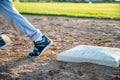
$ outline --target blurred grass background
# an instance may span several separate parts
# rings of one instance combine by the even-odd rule
[[[120,20],[120,3],[94,3],[90,4],[86,3],[27,3],[29,2],[21,3],[16,2],[14,3],[16,7],[20,13],[29,14],[34,14],[45,15],[60,16],[78,17],[89,18],[94,18],[109,19],[115,19]]]

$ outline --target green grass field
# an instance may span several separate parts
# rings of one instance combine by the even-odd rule
[[[47,15],[62,16],[78,17],[96,18],[109,19],[119,19],[120,21],[120,3],[95,3],[91,4],[85,3],[14,3],[16,7],[20,13],[29,14],[34,14]]]

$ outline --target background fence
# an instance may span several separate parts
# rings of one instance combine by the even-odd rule
[[[120,0],[14,0],[12,1],[25,2],[120,2]]]

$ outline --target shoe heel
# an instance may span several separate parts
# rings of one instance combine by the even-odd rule
[[[0,47],[1,48],[3,48],[8,45],[12,43],[11,39],[7,36],[7,35],[3,34],[1,36],[4,41],[6,44],[4,46]]]

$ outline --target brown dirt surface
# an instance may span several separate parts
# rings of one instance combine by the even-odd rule
[[[120,80],[120,67],[116,68],[94,64],[88,63],[73,63],[61,62],[56,60],[56,55],[64,51],[74,47],[78,45],[89,45],[102,46],[109,47],[120,48],[120,21],[110,20],[87,19],[75,18],[61,17],[45,16],[25,15],[24,15],[36,28],[40,29],[40,31],[46,35],[54,41],[54,44],[48,49],[44,52],[44,54],[37,58],[32,58],[28,57],[28,52],[32,51],[33,47],[34,47],[32,42],[29,38],[24,36],[20,36],[11,26],[7,23],[4,18],[0,16],[0,26],[5,34],[6,34],[11,38],[12,42],[12,44],[3,49],[0,49],[0,80]]]

